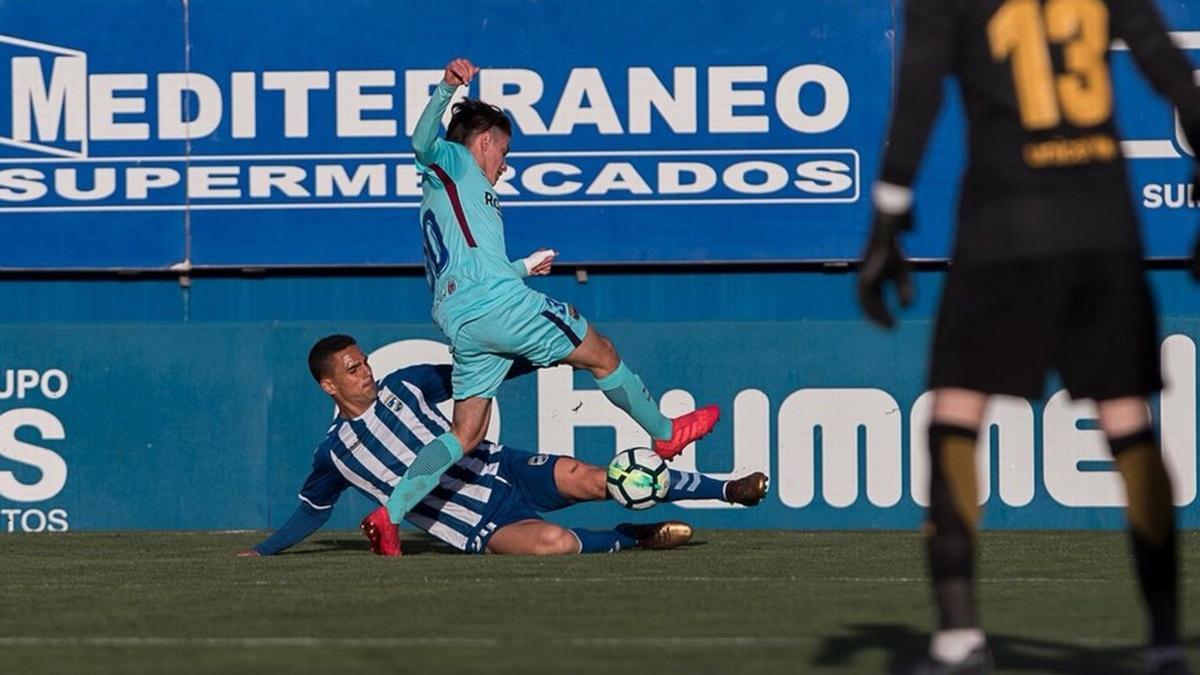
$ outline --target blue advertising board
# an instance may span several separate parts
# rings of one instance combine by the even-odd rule
[[[186,247],[185,211],[161,200],[141,197],[162,179],[154,172],[126,169],[140,165],[144,155],[184,157],[188,148],[183,135],[148,142],[147,120],[155,113],[145,102],[161,87],[156,72],[184,72],[184,8],[179,2],[143,1],[116,6],[101,0],[82,0],[68,3],[7,3],[0,8],[0,107],[0,269],[165,268],[184,259]]]
[[[545,245],[557,249],[564,263],[847,261],[859,255],[869,218],[869,193],[891,97],[898,5],[895,1],[788,0],[549,3],[520,0],[476,0],[458,4],[451,22],[437,3],[350,0],[334,3],[265,1],[66,0],[0,4],[0,157],[0,269],[187,269],[216,267],[417,265],[422,254],[415,214],[421,192],[408,141],[416,119],[449,58],[467,55],[484,68],[466,92],[506,108],[515,125],[510,169],[498,185],[513,257]],[[1189,172],[1168,105],[1154,96],[1118,43],[1113,50],[1118,107],[1151,257],[1183,257],[1189,253],[1196,220],[1179,196]],[[909,244],[914,257],[937,259],[947,256],[961,149],[962,117],[951,97],[922,174],[919,193],[920,226]],[[1190,54],[1200,47],[1197,10],[1181,0],[1161,0],[1170,24]]]

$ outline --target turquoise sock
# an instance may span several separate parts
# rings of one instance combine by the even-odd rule
[[[596,380],[597,384],[608,399],[615,405],[624,411],[654,438],[660,440],[670,439],[672,432],[672,424],[670,419],[661,414],[655,401],[649,394],[641,379],[621,362],[615,370],[607,376]]]
[[[415,459],[395,487],[387,502],[387,507],[391,522],[398,524],[412,508],[433,490],[446,470],[463,456],[463,450],[457,438],[453,433],[448,432],[433,440],[418,451]]]
[[[699,473],[686,472],[669,469],[670,485],[665,501],[671,501],[701,499],[713,499],[724,500],[724,488],[726,481],[715,479]]]
[[[630,549],[637,546],[637,540],[614,530],[596,531],[574,528],[570,530],[579,541],[581,548],[580,553],[598,553],[615,552],[625,549]]]

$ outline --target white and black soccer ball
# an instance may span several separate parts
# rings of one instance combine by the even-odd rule
[[[619,452],[607,466],[607,490],[612,499],[623,507],[636,510],[648,508],[664,500],[669,490],[670,480],[667,465],[661,457],[648,448],[631,448]]]

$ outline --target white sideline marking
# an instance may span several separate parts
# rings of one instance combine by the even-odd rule
[[[809,636],[779,637],[728,636],[714,636],[712,637],[651,637],[629,638],[577,638],[554,641],[574,647],[683,647],[694,648],[713,647],[717,648],[740,647],[787,646],[809,644],[824,638]]]
[[[492,648],[500,646],[502,641],[486,638],[397,638],[393,637],[375,638],[269,637],[234,637],[188,638],[119,636],[99,637],[40,637],[0,636],[0,647],[98,647],[121,648],[176,648],[183,647],[248,648],[306,647],[319,648],[335,647],[339,648],[402,647],[462,647]]]
[[[524,640],[436,638],[376,638],[266,637],[201,637],[189,638],[117,636],[99,637],[38,637],[0,636],[0,647],[81,647],[104,648],[182,648],[193,647],[216,648],[373,648],[454,647],[496,648],[505,644],[518,644]],[[608,638],[586,637],[547,640],[551,644],[575,647],[617,647],[621,646],[670,647],[707,647],[711,648],[785,646],[811,643],[822,638],[811,636],[778,637],[730,636],[696,637],[664,636],[660,637],[620,637]]]
[[[621,576],[620,581],[643,582],[742,582],[753,583],[786,581],[853,583],[926,583],[930,580],[926,577],[827,577],[794,575],[784,576],[739,576],[735,577],[715,576],[682,576],[665,575],[661,576]],[[1062,583],[1066,582],[1095,583],[1114,581],[1114,579],[1072,577],[1068,578],[1042,577],[987,577],[976,579],[977,583]],[[541,583],[613,583],[614,577],[529,577],[523,580]],[[432,584],[460,585],[464,583],[495,583],[495,578],[458,578],[423,578],[421,582]]]
[[[174,648],[355,648],[386,648],[455,647],[491,648],[520,645],[525,640],[499,640],[492,638],[374,638],[270,637],[205,637],[185,638],[117,636],[101,637],[38,637],[0,636],[0,647]],[[654,637],[586,637],[553,639],[540,642],[554,645],[572,647],[681,647],[685,648],[778,647],[805,645],[825,639],[821,636],[789,636],[773,637],[751,636],[712,636],[708,637],[658,636]],[[1090,646],[1135,645],[1140,644],[1122,639],[1083,636],[1067,639],[1069,643]]]
[[[976,583],[1057,583],[1072,582],[1095,583],[1115,580],[1096,578],[1080,578],[1076,577],[1068,578],[1040,577],[996,577],[994,578],[982,578],[976,579]],[[840,578],[816,579],[811,579],[817,581],[848,582],[884,582],[889,583],[898,582],[917,582],[926,583],[930,579],[923,577],[903,577],[881,578],[859,577],[838,577]]]

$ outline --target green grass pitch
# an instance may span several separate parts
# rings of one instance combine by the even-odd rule
[[[324,532],[283,556],[238,560],[233,553],[258,541],[262,533],[80,533],[0,536],[0,673],[573,673],[685,674],[716,673],[882,673],[922,655],[932,618],[919,535],[909,532],[700,531],[693,543],[679,550],[549,558],[458,555],[419,537],[407,536],[404,559],[372,557],[357,532]],[[1137,673],[1143,624],[1123,534],[1115,532],[985,532],[979,571],[983,613],[1001,673]],[[1184,628],[1188,650],[1200,649],[1200,594],[1185,582]],[[1182,560],[1192,579],[1200,568],[1200,537],[1185,535]]]

